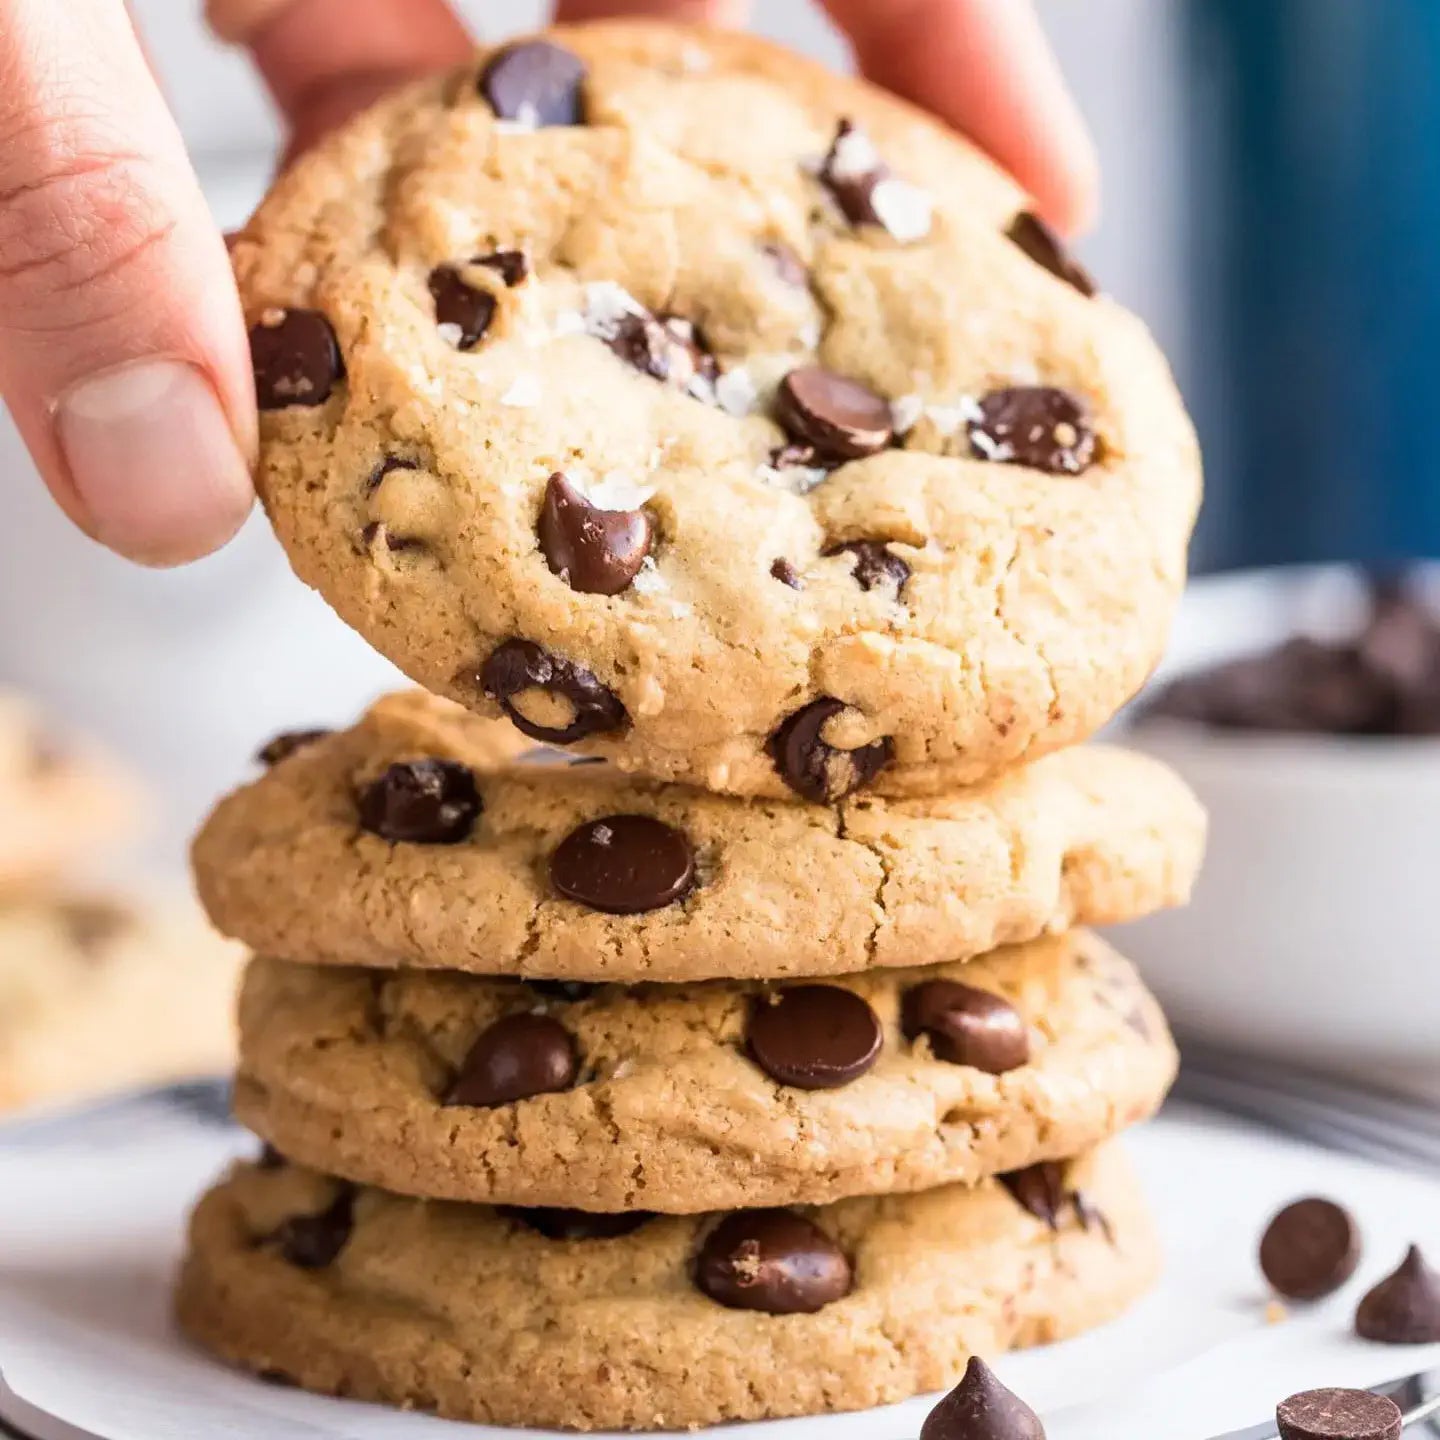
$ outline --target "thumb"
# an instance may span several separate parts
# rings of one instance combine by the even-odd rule
[[[95,538],[131,558],[162,565],[192,559],[221,545],[243,521],[253,499],[248,460],[255,446],[254,402],[247,339],[223,241],[209,215],[175,126],[156,89],[123,6],[108,0],[0,0],[0,391],[53,495],[73,520]]]

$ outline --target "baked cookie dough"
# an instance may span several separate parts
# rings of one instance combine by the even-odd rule
[[[249,319],[262,421],[261,496],[296,570],[381,651],[423,685],[489,714],[507,713],[534,738],[599,753],[636,772],[738,794],[833,800],[863,785],[881,794],[937,793],[1090,736],[1137,689],[1162,652],[1201,486],[1196,441],[1163,359],[1142,326],[1068,259],[1011,180],[961,137],[893,97],[747,35],[635,21],[553,31],[390,97],[305,156],[282,176],[231,252]]]
[[[956,795],[906,802],[858,796],[835,807],[739,800],[627,777],[605,764],[494,764],[490,723],[418,692],[381,700],[354,728],[316,741],[220,803],[195,842],[198,891],[218,927],[261,953],[293,961],[613,981],[806,976],[954,961],[1075,924],[1112,924],[1185,900],[1198,867],[1205,831],[1199,806],[1183,783],[1155,760],[1100,745],[1062,753]]]
[[[686,1213],[932,1188],[1077,1154],[1154,1112],[1172,1081],[1177,1060],[1162,1015],[1131,966],[1096,937],[1080,932],[993,953],[964,964],[865,972],[827,985],[716,981],[687,986],[593,987],[576,982],[530,984],[454,974],[341,970],[257,959],[246,974],[241,1001],[241,1060],[234,1098],[239,1119],[295,1162],[394,1192],[472,1202]]]
[[[914,1195],[850,1200],[819,1209],[757,1210],[705,1217],[586,1216],[555,1210],[504,1211],[354,1189],[295,1167],[240,1165],[198,1204],[177,1295],[180,1325],[207,1349],[244,1368],[315,1391],[389,1403],[480,1423],[578,1429],[678,1429],[727,1421],[857,1410],[950,1386],[970,1357],[1072,1336],[1113,1318],[1149,1286],[1158,1268],[1157,1244],[1133,1175],[1119,1150],[1107,1147],[1073,1163]]]

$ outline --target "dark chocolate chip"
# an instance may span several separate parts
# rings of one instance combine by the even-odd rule
[[[1424,1344],[1440,1342],[1440,1275],[1427,1264],[1418,1246],[1412,1245],[1398,1269],[1370,1290],[1361,1301],[1356,1314],[1355,1328],[1360,1337],[1388,1344]]]
[[[776,418],[793,440],[812,446],[828,460],[847,460],[867,456],[885,449],[892,442],[893,422],[889,402],[864,385],[815,364],[792,369],[783,379],[776,394]]]
[[[877,225],[902,243],[921,239],[930,229],[931,217],[929,200],[913,187],[898,179],[882,160],[865,132],[849,119],[841,119],[830,148],[819,169],[819,177],[851,226]]]
[[[483,1031],[472,1045],[445,1097],[446,1105],[491,1108],[542,1094],[568,1090],[574,1083],[580,1066],[575,1040],[560,1022],[546,1015],[518,1013],[501,1018]]]
[[[529,641],[514,639],[502,643],[486,660],[477,677],[484,692],[497,702],[518,728],[530,738],[553,744],[569,743],[592,734],[618,730],[628,722],[628,714],[617,696],[599,681],[591,671],[571,661],[558,657]],[[528,690],[540,690],[568,701],[574,711],[569,723],[562,726],[545,726],[527,719],[513,701]]]
[[[805,263],[793,248],[781,241],[769,241],[761,245],[761,252],[769,260],[776,275],[786,284],[796,288],[806,288],[809,282],[809,272]]]
[[[1052,1229],[1056,1229],[1067,1205],[1075,1203],[1076,1195],[1065,1184],[1066,1167],[1058,1162],[1046,1161],[1000,1176],[1002,1182],[1021,1206]]]
[[[324,727],[283,732],[275,736],[259,749],[255,757],[257,762],[267,766],[274,766],[299,751],[327,737],[334,732]]]
[[[1069,391],[1051,387],[1018,387],[991,392],[980,401],[980,416],[970,422],[969,437],[973,453],[980,459],[1025,466],[1050,473],[1078,475],[1087,469],[1096,455],[1096,438],[1085,403]]]
[[[501,1207],[500,1213],[549,1239],[571,1241],[616,1239],[633,1233],[655,1217],[650,1212],[636,1211],[617,1213],[588,1212],[558,1207],[508,1207]]]
[[[685,834],[649,815],[621,814],[587,822],[570,833],[552,852],[549,868],[552,885],[562,896],[609,914],[637,914],[661,908],[682,899],[693,886],[695,877],[694,852]]]
[[[877,588],[893,588],[898,599],[912,573],[908,563],[890,550],[882,541],[859,540],[841,543],[830,547],[822,553],[826,556],[848,554],[854,556],[852,576],[861,589],[867,592]]]
[[[344,366],[337,339],[328,319],[318,311],[306,309],[268,310],[249,332],[257,404],[262,411],[293,406],[317,406],[328,398],[336,382],[344,376]]]
[[[793,590],[799,591],[804,589],[804,581],[792,563],[787,559],[780,557],[773,561],[770,570],[771,576]]]
[[[1025,1066],[1030,1058],[1029,1030],[1018,1010],[1000,995],[948,979],[934,979],[915,986],[904,994],[901,1021],[906,1038],[913,1042],[922,1035],[928,1037],[931,1052],[940,1060],[997,1075]]]
[[[262,1143],[261,1149],[254,1163],[257,1169],[269,1172],[285,1168],[288,1163],[285,1156],[268,1141]]]
[[[1266,1228],[1259,1247],[1259,1264],[1264,1276],[1279,1294],[1291,1300],[1307,1301],[1321,1298],[1342,1286],[1354,1273],[1360,1257],[1360,1236],[1351,1214],[1329,1199],[1311,1197],[1292,1202],[1277,1213]]]
[[[500,249],[481,256],[477,256],[473,263],[495,270],[501,277],[507,287],[512,288],[520,284],[528,277],[530,270],[528,257],[524,251],[513,249]]]
[[[345,1185],[328,1208],[315,1214],[296,1216],[284,1222],[270,1237],[270,1243],[274,1244],[287,1262],[302,1269],[321,1269],[330,1265],[339,1255],[348,1241],[352,1231],[355,1194],[353,1187]]]
[[[783,990],[777,998],[761,995],[751,1007],[747,1031],[747,1047],[754,1062],[779,1084],[807,1090],[835,1089],[859,1078],[872,1068],[883,1046],[883,1031],[877,1015],[865,999],[848,989],[813,983]]]
[[[420,468],[417,462],[408,458],[393,456],[386,456],[380,460],[371,472],[366,482],[366,494],[372,494],[378,490],[387,476],[396,471],[412,471]]]
[[[815,803],[834,803],[869,783],[893,758],[894,749],[891,737],[883,737],[849,751],[828,744],[820,734],[827,723],[849,707],[834,697],[820,697],[787,718],[772,735],[767,745],[773,762],[785,783],[800,796]]]
[[[565,126],[583,123],[582,86],[586,73],[584,63],[571,52],[549,41],[531,40],[508,45],[493,55],[480,74],[477,88],[498,118],[534,127]]]
[[[1276,1417],[1280,1440],[1399,1440],[1403,1429],[1403,1416],[1398,1406],[1389,1398],[1362,1390],[1326,1388],[1299,1393],[1288,1398],[1277,1407]]]
[[[608,510],[595,507],[558,471],[547,483],[537,528],[540,546],[551,571],[565,580],[573,591],[613,596],[629,587],[651,549],[653,534],[651,522],[644,510]]]
[[[656,316],[648,314],[626,314],[616,322],[613,334],[607,342],[614,353],[637,370],[678,389],[688,389],[696,379],[712,384],[719,370],[693,323],[676,316]]]
[[[777,1315],[814,1313],[849,1294],[854,1280],[850,1260],[833,1240],[815,1224],[787,1209],[740,1211],[723,1218],[708,1234],[697,1257],[695,1279],[698,1290],[725,1307]]]
[[[960,1384],[933,1409],[922,1426],[919,1440],[1045,1440],[1045,1429],[1035,1412],[1003,1385],[979,1356],[972,1356]]]
[[[433,298],[436,324],[454,327],[457,334],[453,344],[461,351],[471,350],[488,330],[497,309],[497,301],[489,291],[469,285],[454,266],[442,265],[431,271],[428,284]]]
[[[455,844],[467,839],[483,806],[470,768],[456,762],[429,758],[392,764],[360,793],[358,802],[361,825],[366,830],[392,842]]]
[[[1098,288],[1093,278],[1086,269],[1069,255],[1056,232],[1033,212],[1020,212],[1014,219],[1006,232],[1008,238],[1032,260],[1088,297],[1094,297]]]

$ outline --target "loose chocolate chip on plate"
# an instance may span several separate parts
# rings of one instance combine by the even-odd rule
[[[773,561],[770,570],[771,576],[793,590],[799,591],[804,589],[804,581],[792,563],[787,559],[780,557]]]
[[[500,249],[481,256],[477,256],[473,263],[495,270],[501,277],[507,287],[512,288],[520,284],[528,277],[530,270],[528,257],[524,251],[515,249]]]
[[[1342,1207],[1326,1198],[1309,1197],[1284,1206],[1269,1223],[1259,1246],[1259,1267],[1273,1288],[1285,1298],[1301,1301],[1315,1300],[1335,1291],[1353,1275],[1360,1257],[1360,1236],[1352,1216]]]
[[[834,803],[870,782],[893,758],[893,741],[886,736],[848,751],[828,744],[820,733],[828,722],[849,707],[834,697],[820,697],[786,719],[771,736],[767,748],[783,781],[800,796],[815,803]]]
[[[497,301],[489,291],[469,285],[454,266],[442,265],[431,271],[428,284],[433,300],[437,325],[451,327],[454,347],[464,352],[472,349],[488,330],[497,309]]]
[[[1057,234],[1038,216],[1030,212],[1020,212],[1014,219],[1006,232],[1008,238],[1032,260],[1088,297],[1094,297],[1098,288],[1090,273],[1069,255]]]
[[[902,1025],[906,1038],[913,1042],[922,1035],[928,1038],[931,1051],[939,1060],[999,1075],[1026,1065],[1030,1057],[1029,1030],[1018,1010],[1002,996],[952,980],[938,979],[918,984],[905,994],[902,1006]]]
[[[589,735],[619,729],[628,721],[628,714],[617,696],[599,681],[592,671],[547,651],[532,642],[513,638],[502,643],[484,663],[477,677],[484,692],[497,702],[520,731],[531,738],[551,744],[569,743]],[[539,690],[567,701],[574,711],[568,725],[543,726],[527,718],[515,705],[515,698],[529,690]]]
[[[1362,1390],[1326,1388],[1298,1393],[1277,1406],[1276,1419],[1281,1440],[1399,1440],[1403,1427],[1403,1416],[1398,1406],[1389,1398]]]
[[[694,852],[685,834],[649,815],[609,815],[576,828],[554,849],[549,866],[551,882],[560,895],[609,914],[637,914],[661,908],[686,896],[695,882]]]
[[[1021,1206],[1052,1229],[1058,1228],[1060,1218],[1067,1204],[1073,1204],[1076,1198],[1075,1193],[1066,1189],[1065,1181],[1065,1166],[1058,1162],[1046,1161],[1000,1176],[1002,1182]]]
[[[264,411],[292,406],[317,406],[325,401],[345,370],[335,333],[326,317],[318,311],[298,308],[267,311],[249,332],[257,405]]]
[[[881,451],[890,444],[894,430],[891,408],[885,399],[858,382],[816,365],[793,368],[783,379],[776,394],[776,418],[794,441],[813,446],[824,461],[840,461],[864,457]]]
[[[921,1429],[920,1440],[1045,1440],[1045,1429],[1036,1413],[1000,1382],[979,1356],[972,1356],[960,1384],[932,1410]]]
[[[529,987],[537,993],[547,998],[568,1003],[574,1003],[587,999],[601,988],[599,984],[591,982],[562,980],[527,980]]]
[[[1363,1338],[1389,1344],[1424,1344],[1440,1342],[1440,1274],[1429,1266],[1418,1247],[1412,1245],[1398,1269],[1370,1290],[1360,1302],[1355,1319],[1355,1331]]]
[[[324,727],[283,732],[275,736],[258,750],[255,758],[258,763],[272,767],[299,751],[327,737],[334,732]]]
[[[858,1079],[873,1067],[883,1045],[883,1031],[876,1013],[864,998],[843,987],[815,984],[787,988],[776,998],[761,995],[752,1005],[747,1030],[747,1047],[752,1058],[765,1073],[782,1085],[808,1090],[834,1089]]]
[[[877,588],[893,587],[898,598],[911,574],[910,565],[879,541],[859,540],[834,545],[823,552],[826,557],[847,553],[854,556],[852,576],[861,589],[867,592]]]
[[[533,40],[509,45],[493,55],[480,73],[478,90],[498,118],[529,127],[569,126],[583,123],[582,84],[586,73],[584,63],[571,52],[549,41]]]
[[[695,1279],[698,1290],[725,1307],[777,1315],[814,1313],[849,1294],[854,1280],[851,1262],[834,1241],[813,1223],[787,1209],[740,1211],[723,1218],[707,1236],[697,1258]]]
[[[445,1105],[491,1108],[542,1094],[568,1090],[574,1083],[580,1066],[575,1040],[560,1022],[546,1015],[516,1013],[497,1020],[476,1038],[445,1097]]]
[[[346,1184],[328,1208],[315,1214],[296,1216],[286,1221],[271,1235],[270,1240],[288,1263],[303,1269],[321,1269],[327,1267],[337,1258],[349,1239],[353,1228],[354,1189]]]
[[[483,807],[471,770],[459,762],[429,758],[392,764],[359,794],[360,822],[365,830],[393,842],[456,844],[468,838]]]
[[[652,522],[643,510],[606,510],[593,505],[558,471],[548,480],[537,527],[540,546],[550,569],[577,592],[607,595],[619,594],[630,585],[651,549],[653,534]]]
[[[620,1238],[635,1232],[655,1216],[649,1212],[639,1211],[616,1213],[589,1212],[558,1207],[502,1207],[501,1214],[552,1240],[599,1240]]]
[[[991,462],[1016,464],[1052,473],[1081,474],[1095,458],[1096,438],[1085,403],[1067,390],[1050,387],[1017,387],[989,393],[979,403],[980,415],[969,423],[969,438],[974,455]]]

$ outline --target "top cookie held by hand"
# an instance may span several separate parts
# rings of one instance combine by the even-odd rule
[[[728,792],[833,801],[863,786],[888,795],[941,791],[1086,737],[1135,691],[1159,655],[1179,587],[1200,485],[1195,439],[1163,360],[1139,322],[1103,296],[1033,215],[1016,186],[968,143],[902,102],[749,36],[623,21],[554,32],[483,55],[464,71],[399,92],[336,134],[282,177],[232,252],[249,320],[263,428],[259,489],[297,572],[379,649],[425,686],[486,714],[506,713],[531,738],[605,756],[630,769]]]

